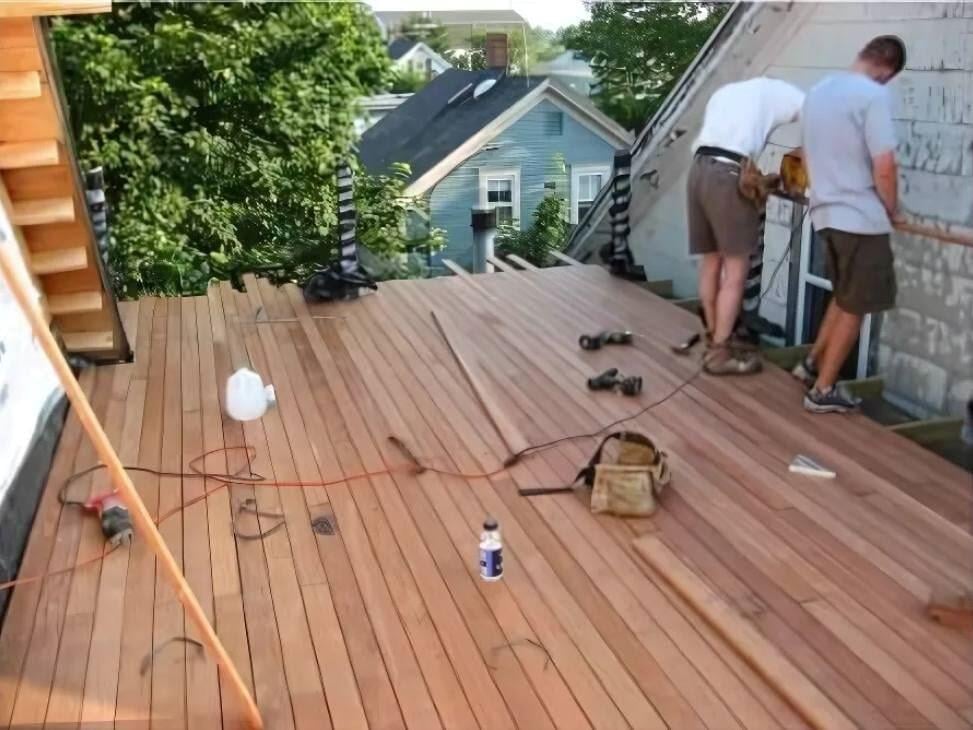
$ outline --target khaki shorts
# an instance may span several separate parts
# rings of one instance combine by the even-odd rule
[[[828,275],[833,285],[834,298],[840,308],[849,313],[863,315],[887,310],[894,307],[897,291],[893,255],[888,234],[872,235],[843,232],[835,229],[824,229],[818,232],[824,242]]]
[[[689,252],[693,255],[719,253],[728,256],[748,256],[758,247],[761,228],[761,214],[756,205],[742,196],[738,190],[740,165],[697,154],[693,159],[687,186],[687,203],[689,238]]]

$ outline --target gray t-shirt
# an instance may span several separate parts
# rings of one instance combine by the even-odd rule
[[[878,234],[891,232],[890,221],[873,183],[872,158],[895,148],[896,144],[889,93],[885,87],[858,73],[844,72],[825,78],[808,92],[801,114],[804,152],[810,180],[810,213],[812,222],[817,229],[832,228],[851,233]]]

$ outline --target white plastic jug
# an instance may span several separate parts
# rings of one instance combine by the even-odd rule
[[[229,416],[237,421],[248,421],[257,419],[263,416],[267,409],[276,402],[274,389],[272,385],[265,386],[259,374],[245,368],[241,368],[228,378],[226,389],[226,409]]]

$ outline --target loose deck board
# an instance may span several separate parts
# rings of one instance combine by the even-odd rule
[[[136,485],[154,515],[210,492],[207,497],[162,522],[162,531],[254,694],[268,727],[692,728],[807,727],[798,713],[633,547],[633,538],[648,535],[812,684],[857,725],[969,727],[973,695],[973,639],[925,620],[921,597],[932,587],[959,587],[973,572],[973,539],[959,507],[973,496],[969,475],[860,417],[814,417],[803,414],[794,382],[774,368],[752,379],[691,378],[697,364],[667,350],[696,324],[692,315],[593,267],[574,265],[547,270],[381,284],[378,294],[345,304],[306,307],[298,291],[248,279],[246,293],[215,286],[206,297],[143,301],[128,313],[137,359],[83,376],[97,411],[126,462],[179,471],[204,450],[249,443],[257,449],[252,462],[239,450],[206,457],[208,472],[250,472],[294,484],[280,489],[135,473]],[[0,725],[114,721],[117,727],[237,727],[240,713],[209,660],[190,645],[165,643],[187,631],[181,609],[139,541],[99,563],[15,590],[0,641]],[[582,494],[518,497],[517,487],[569,482],[598,441],[591,436],[522,458],[511,470],[485,478],[508,455],[429,316],[442,309],[464,335],[459,345],[494,405],[530,444],[595,429],[682,389],[626,425],[645,431],[668,452],[676,477],[657,517],[636,521],[590,515]],[[94,520],[57,503],[55,492],[67,474],[94,463],[90,446],[70,418],[25,557],[24,573],[64,567],[101,549]],[[261,420],[239,425],[223,414],[224,379],[241,365],[255,369],[278,390],[278,405]],[[497,583],[480,582],[476,563],[479,526],[488,514],[499,518],[505,542],[506,577]],[[285,526],[260,541],[235,538],[231,526],[237,503],[251,496],[264,511],[284,514]],[[588,393],[583,378],[612,365],[647,379],[640,399]],[[639,334],[633,347],[581,352],[578,333],[624,327]],[[825,486],[786,472],[798,448],[837,470],[838,478]],[[412,473],[387,437],[394,434],[439,472]],[[243,530],[268,530],[275,518],[243,516]],[[78,481],[78,493],[105,488],[103,475]],[[334,534],[314,533],[311,519],[329,517]],[[153,648],[159,651],[143,675],[139,665]],[[256,311],[265,311],[271,323],[254,325]]]

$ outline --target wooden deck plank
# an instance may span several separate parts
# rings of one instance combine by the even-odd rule
[[[476,589],[476,565],[458,552],[464,547],[468,553],[475,550],[475,532],[463,524],[462,529],[468,537],[459,545],[449,543],[450,538],[419,485],[406,477],[394,476],[399,492],[386,510],[391,514],[407,510],[411,511],[429,549],[461,610],[500,691],[518,723],[535,727],[551,727],[551,721],[523,671],[539,666],[539,662],[525,668],[518,660],[515,643],[508,652],[503,648],[512,641],[523,640],[524,623],[519,633],[504,634]],[[417,399],[415,389],[422,390],[417,381],[402,383],[383,353],[376,349],[381,340],[366,340],[369,327],[343,331],[341,335],[355,338],[355,345],[347,348],[367,383],[366,387],[373,399],[382,403],[391,433],[423,434],[423,441],[432,436],[427,421],[412,417],[428,398],[423,391]],[[550,687],[565,705],[560,706],[552,702],[549,706],[557,721],[557,727],[576,727],[588,725],[559,677],[556,685]],[[421,478],[439,491],[445,488],[441,477],[431,473]],[[488,595],[498,598],[501,592],[490,590]],[[394,461],[396,454],[388,454],[385,461]],[[390,362],[395,362],[398,356],[392,353]]]
[[[645,606],[663,609],[669,604],[653,587],[644,585],[646,579],[618,545],[606,541],[604,533],[592,524],[591,516],[571,496],[558,500],[565,508],[565,514],[559,514],[553,500],[534,500],[536,507],[559,533],[567,529],[575,529],[579,535],[589,536],[590,546],[582,538],[570,543],[580,564],[591,563],[592,556],[604,556],[617,571],[626,576],[625,585],[619,585],[615,595],[624,616],[626,600],[623,596],[630,590],[645,602]],[[723,695],[733,698],[742,719],[748,724],[765,724],[770,720],[759,706],[747,703],[749,695],[712,655],[689,626],[682,622],[678,614],[669,609],[657,612],[667,630],[680,638],[687,655],[695,657],[716,687],[723,687]],[[698,678],[696,689],[688,691],[711,724],[725,724],[727,708],[716,699],[707,711],[706,699],[712,692],[704,683],[700,688]],[[564,482],[573,479],[575,470],[570,463],[559,475],[549,469],[542,472],[546,454],[532,462],[528,468],[535,473],[527,479],[526,484]],[[524,355],[532,358],[542,371],[564,372],[557,363],[546,364],[545,355],[551,348],[531,337],[517,339],[526,348],[537,345]],[[669,640],[657,627],[653,637],[645,627],[645,619],[639,620],[628,610],[629,620],[649,647],[657,650]],[[550,412],[549,427],[553,422],[562,425],[570,422],[571,411],[558,410]],[[667,671],[678,673],[680,656],[671,652],[661,660]],[[598,564],[587,569],[592,576],[599,576],[603,592],[608,584],[603,577],[612,571]],[[695,672],[688,664],[681,671],[681,686],[691,688]],[[549,410],[555,407],[551,398],[539,399],[544,405],[540,410]],[[587,458],[587,454],[576,451],[574,464]],[[575,525],[565,522],[566,514],[574,513]],[[621,541],[626,547],[630,536],[626,531]],[[512,493],[509,498],[515,502],[519,497]],[[650,625],[655,626],[654,621],[649,619]],[[529,314],[525,307],[524,316]]]
[[[331,726],[318,665],[311,639],[306,610],[301,594],[301,583],[324,581],[324,573],[312,538],[308,546],[309,518],[303,498],[296,489],[258,488],[254,490],[258,508],[268,514],[283,514],[286,525],[261,539],[266,553],[270,588],[281,644],[282,656],[295,727],[318,728]],[[262,420],[243,423],[246,442],[256,447],[257,455],[250,468],[270,480],[293,481],[297,479],[278,410],[272,408]],[[237,316],[251,367],[261,373],[269,373],[257,327],[253,324],[255,309],[253,295],[235,294]],[[256,522],[260,532],[266,532],[279,522],[278,518],[259,517]],[[254,530],[253,521],[241,523]]]
[[[183,534],[183,570],[187,580],[211,624],[215,618],[210,538],[207,500],[196,501],[204,494],[205,482],[202,478],[185,476],[182,480],[182,502],[189,505],[182,510]],[[197,303],[206,300],[201,297],[181,298],[182,370],[181,380],[182,430],[182,455],[180,469],[186,474],[190,473],[190,463],[200,452],[200,447],[203,442],[200,377],[199,332],[197,322]],[[216,665],[201,652],[190,649],[185,651],[187,700],[187,728],[211,728],[221,723],[219,683]],[[187,623],[187,636],[197,641],[202,639],[197,629]],[[225,523],[218,528],[225,532],[228,528]]]
[[[186,645],[180,642],[170,642],[173,638],[186,635],[183,608],[165,578],[156,570],[156,584],[154,593],[150,715],[154,722],[164,717],[166,726],[181,730],[186,727]],[[166,323],[163,420],[160,465],[163,471],[179,473],[182,466],[182,363],[181,304],[179,299],[167,299],[166,304]],[[159,525],[160,532],[178,564],[183,564],[183,521],[181,512],[177,511]],[[180,507],[182,503],[182,481],[179,477],[161,476],[158,485],[159,499],[158,508],[160,517]]]
[[[769,409],[758,400],[743,400],[743,396],[737,391],[743,386],[735,386],[731,388],[725,388],[713,383],[711,379],[699,378],[693,387],[685,389],[688,394],[697,400],[701,396],[704,400],[708,397],[704,393],[719,393],[718,397],[722,400],[739,403],[738,412],[743,413],[752,405],[760,409],[761,415],[766,417],[766,421],[749,419],[751,423],[766,423],[776,442],[768,435],[759,436],[761,448],[774,448],[785,439],[782,431],[791,430],[786,421],[780,415],[781,408]],[[868,482],[873,486],[877,484],[899,504],[904,497],[908,511],[927,525],[943,533],[942,518],[915,503],[903,494],[893,485],[883,481],[876,482],[874,476],[870,476]],[[683,372],[693,365],[680,358],[676,358],[665,352],[666,346],[664,333],[660,333],[657,339],[661,338],[662,342],[657,345],[651,344],[653,350],[652,357],[656,357],[663,362],[671,363],[673,372]],[[964,535],[951,524],[945,530],[945,537],[968,548],[973,545],[969,535]],[[802,413],[797,418],[807,424],[815,435],[824,436],[821,423]],[[615,309],[623,313],[629,309],[629,305],[624,304],[628,297],[620,297],[615,303]],[[838,518],[845,517],[833,499],[829,499],[826,506],[836,510]],[[794,452],[787,452],[779,451],[781,460],[785,465],[792,457]],[[639,298],[638,307],[644,312],[646,302],[642,301],[642,296],[634,292],[629,292],[630,296]],[[792,385],[787,377],[782,375],[777,379],[778,385],[785,386]],[[864,441],[871,441],[880,429],[876,425],[871,424],[870,438]],[[846,457],[842,457],[843,463],[849,464],[854,471],[861,471],[858,467]],[[902,554],[897,554],[896,557],[908,560],[910,557],[907,552]],[[804,434],[800,440],[808,447],[808,434]],[[927,589],[927,586],[916,585],[917,594]],[[646,296],[645,300],[652,306],[657,305],[652,299]],[[813,496],[817,495],[820,489],[807,490]],[[560,271],[573,274],[576,269],[561,269]],[[794,444],[798,443],[799,437],[795,432],[793,436]],[[866,425],[853,420],[850,425]],[[796,485],[807,484],[799,480],[794,480]],[[719,411],[720,416],[728,415],[726,411]],[[743,423],[738,417],[734,425]],[[590,282],[586,283],[582,282],[582,286],[589,286]],[[896,569],[890,564],[886,565],[891,569]],[[821,441],[810,441],[812,445]],[[848,474],[840,479],[850,478]],[[761,453],[753,456],[762,457]],[[764,388],[760,394],[766,393]],[[884,543],[881,547],[888,548]],[[631,304],[632,309],[637,305]],[[860,476],[857,481],[862,481]],[[896,496],[891,496],[894,491]]]
[[[719,627],[721,634],[733,641],[739,651],[747,657],[769,681],[780,687],[790,700],[815,727],[854,728],[854,723],[812,682],[734,611],[708,590],[692,571],[675,556],[656,537],[647,535],[638,540],[640,552],[651,558],[652,565],[700,610],[706,612],[707,619]]]
[[[406,632],[397,613],[368,537],[364,524],[347,485],[335,484],[328,492],[343,538],[391,680],[407,725],[411,727],[440,727],[441,722]],[[345,438],[335,450],[342,468],[357,473],[361,469],[355,465],[352,444]],[[328,420],[328,428],[343,429],[332,420]],[[272,337],[272,333],[261,327],[261,335]],[[256,287],[251,287],[251,296],[258,296]],[[272,341],[268,345],[267,352],[274,352]],[[254,305],[260,304],[259,299],[254,299]]]
[[[244,614],[238,554],[230,526],[232,519],[229,490],[225,488],[217,490],[218,485],[211,480],[204,480],[202,489],[215,492],[205,500],[210,542],[207,556],[211,566],[214,624],[220,638],[249,688],[253,692],[253,680],[247,631]],[[214,343],[214,329],[210,312],[211,301],[209,296],[195,298],[198,339],[201,424],[201,442],[203,450],[207,452],[223,446],[220,394],[221,388],[217,380]],[[243,708],[235,694],[227,684],[224,674],[219,672],[220,696],[224,728],[240,726],[244,720]],[[225,454],[211,454],[201,463],[205,470],[217,473],[227,473]]]
[[[637,553],[631,539],[641,535],[676,561],[687,580],[716,601],[805,678],[790,684],[817,691],[812,705],[863,727],[966,727],[973,704],[973,639],[929,621],[921,611],[930,587],[964,587],[973,573],[973,536],[957,525],[971,491],[967,474],[857,416],[821,420],[801,411],[792,379],[775,368],[750,379],[695,378],[651,412],[636,413],[682,384],[698,365],[667,348],[697,323],[692,315],[596,267],[573,265],[514,274],[383,283],[377,296],[308,308],[295,287],[278,290],[248,276],[246,294],[222,285],[201,297],[122,306],[136,349],[135,362],[84,375],[95,407],[126,462],[183,471],[195,455],[220,446],[254,446],[253,463],[241,450],[211,454],[204,463],[212,472],[251,470],[294,487],[220,486],[216,480],[135,474],[135,484],[152,512],[167,512],[213,488],[214,492],[161,524],[270,727],[699,728],[807,726],[774,687],[711,624]],[[182,609],[155,573],[155,560],[137,540],[125,553],[15,591],[8,619],[23,633],[0,632],[0,722],[141,728],[239,725],[239,709],[220,687],[215,667],[191,646],[162,643],[185,632]],[[430,318],[430,310],[446,311],[488,399],[529,445],[637,415],[623,425],[645,431],[668,453],[675,479],[654,518],[630,521],[590,514],[583,493],[521,498],[517,487],[569,482],[598,441],[585,437],[524,458],[504,473],[481,477],[509,455]],[[76,422],[70,419],[24,560],[35,572],[70,566],[103,543],[95,520],[56,503],[55,482],[95,459]],[[223,382],[241,365],[254,369],[277,388],[278,404],[257,422],[235,423],[223,412]],[[505,540],[505,577],[495,584],[480,581],[475,560],[480,525],[487,514],[498,517]],[[285,526],[261,540],[235,539],[230,528],[235,504],[246,497],[285,517]],[[589,393],[583,379],[611,365],[646,378],[639,398]],[[637,332],[634,346],[584,353],[575,344],[579,332],[620,328]],[[838,479],[822,484],[786,472],[797,450],[836,467]],[[409,471],[390,433],[443,473]],[[104,487],[101,473],[76,483],[79,494]],[[336,534],[315,535],[310,521],[329,516]],[[244,528],[272,528],[277,519],[244,517]],[[161,648],[146,676],[138,666],[152,648]],[[258,306],[268,322],[253,324]]]
[[[88,658],[94,653],[93,661],[102,660],[101,652],[112,653],[112,636],[98,635],[105,640],[92,647],[95,615],[104,591],[99,591],[100,578],[104,569],[109,569],[110,577],[104,587],[111,588],[106,598],[113,607],[104,611],[109,613],[118,607],[120,594],[111,595],[115,591],[123,591],[123,586],[116,583],[125,578],[120,569],[126,566],[129,547],[123,546],[106,557],[104,561],[95,562],[73,572],[66,611],[66,615],[45,723],[49,725],[78,723],[82,719]],[[106,434],[117,444],[121,442],[133,365],[113,367],[110,397],[103,421]],[[85,513],[77,555],[78,562],[94,559],[105,551],[105,542],[97,517]],[[101,495],[113,489],[106,471],[93,472],[89,496]],[[98,691],[112,694],[111,704],[114,705],[114,684],[101,684]],[[104,627],[106,633],[115,633],[118,627],[110,624]],[[101,713],[104,709],[99,707],[95,712]]]
[[[469,659],[470,638],[464,635],[465,627],[455,614],[448,611],[451,604],[445,585],[435,579],[438,574],[416,533],[412,531],[410,543],[400,545],[393,531],[402,534],[407,525],[400,514],[388,519],[382,517],[382,507],[368,481],[361,481],[351,490],[390,590],[417,655],[442,656],[442,660],[421,665],[440,715],[447,726],[475,724],[473,712],[478,714],[482,726],[513,727],[501,698],[487,693],[492,683],[480,664],[478,675],[462,683],[469,675],[464,666]],[[355,452],[338,457],[347,473],[382,470],[384,465],[360,418],[351,413],[351,401],[347,401],[349,408],[339,407],[340,414],[351,437]],[[273,316],[291,317],[294,313],[281,293],[269,287],[263,287],[264,300]],[[283,360],[298,365],[298,360],[294,346],[286,332],[295,329],[294,325],[273,326]],[[323,424],[314,409],[299,409],[309,432],[322,433]],[[384,496],[396,489],[391,478],[384,474],[371,481]],[[299,392],[307,391],[307,381],[295,367],[292,373],[292,385]],[[333,383],[343,375],[340,370],[331,377]],[[341,354],[332,349],[332,354],[340,358]],[[441,628],[448,621],[448,629]],[[486,701],[477,700],[485,695]]]
[[[278,727],[288,730],[294,727],[294,716],[285,674],[281,636],[270,587],[268,559],[262,540],[242,540],[236,542],[244,613],[247,627],[255,697],[263,719],[269,727]],[[250,366],[232,288],[225,282],[217,288],[211,287],[208,293],[211,326],[213,333],[214,362],[217,382],[224,383],[238,368]],[[204,429],[204,440],[216,449],[222,444],[231,450],[223,456],[215,455],[206,461],[208,467],[228,474],[249,473],[252,466],[242,448],[246,443],[243,425],[226,415],[224,386],[219,390],[221,407],[222,435]],[[225,487],[230,509],[241,500],[256,498],[254,487],[241,484]]]
[[[591,623],[592,619],[578,602],[578,597],[568,590],[559,577],[558,565],[563,578],[565,566],[570,566],[567,574],[576,574],[576,564],[560,562],[567,559],[563,552],[551,543],[547,542],[547,553],[542,553],[534,543],[535,536],[545,537],[541,523],[536,522],[530,505],[522,501],[510,511],[511,507],[501,499],[498,492],[493,490],[479,490],[482,514],[492,514],[506,526],[505,538],[518,554],[523,553],[522,561],[528,574],[554,611],[565,629],[570,632],[620,711],[631,721],[641,723],[662,722],[655,709],[645,704],[645,698],[616,656]],[[414,311],[419,312],[430,308],[428,299],[412,299]],[[502,481],[511,484],[506,476],[492,480],[496,489]],[[414,293],[399,289],[405,298]],[[497,456],[490,460],[490,467],[496,463]],[[502,450],[496,454],[502,458],[506,455]],[[476,405],[473,410],[482,415]],[[523,527],[520,523],[521,519],[527,522]],[[440,349],[445,345],[439,340]]]
[[[469,526],[445,497],[448,482],[455,482],[452,488],[466,488],[466,483],[458,479],[427,473],[415,481],[395,477],[403,498],[403,507],[412,512],[456,600],[460,604],[485,659],[490,662],[495,682],[520,723],[525,726],[544,727],[548,721],[541,715],[529,690],[530,684],[541,697],[557,727],[587,727],[587,723],[557,671],[548,671],[548,659],[530,646],[538,641],[514,603],[509,592],[500,585],[487,587],[478,580],[477,568],[465,555],[476,549],[476,525]],[[400,420],[427,404],[428,397],[414,377],[402,385],[410,392],[408,397],[395,386],[397,379],[410,376],[408,372],[396,372],[390,364],[398,362],[402,356],[394,347],[384,347],[382,355],[371,348],[389,344],[379,333],[386,318],[377,312],[370,325],[351,331],[366,352],[349,348],[363,371],[370,365],[382,373],[383,381],[375,384],[375,395],[383,404],[389,418],[399,417],[399,425],[392,428],[397,432],[422,433],[425,441],[432,438],[428,423],[409,419],[407,427]],[[384,333],[410,353],[412,345],[404,340],[397,327]],[[375,333],[367,345],[364,339],[370,331]],[[391,389],[385,398],[383,382]],[[493,609],[493,620],[483,612]],[[482,587],[478,598],[476,584]],[[523,672],[531,679],[526,683]],[[502,650],[509,643],[510,651]]]
[[[104,561],[98,588],[97,603],[85,677],[84,692],[81,714],[81,727],[96,727],[100,724],[114,722],[122,648],[121,643],[128,573],[132,548],[113,551]],[[146,405],[147,383],[144,378],[136,378],[136,367],[133,362],[116,369],[126,371],[129,382],[128,392],[124,394],[124,412],[117,453],[123,464],[135,464],[139,457],[144,410]],[[143,325],[151,325],[152,299],[141,303],[129,302],[121,310],[126,332],[131,341],[136,341]],[[125,315],[133,309],[147,309],[147,315],[135,317],[136,327],[131,326],[131,315]]]
[[[67,607],[73,577],[72,573],[62,573],[45,579],[39,602],[39,608],[21,677],[20,686],[10,721],[12,725],[43,725],[52,693],[58,654],[63,633],[68,622]],[[55,545],[48,568],[51,572],[67,569],[78,562],[79,547],[85,522],[91,521],[76,508],[62,509],[57,529]],[[111,392],[112,373],[98,368],[95,372],[95,382],[91,402],[93,408],[100,418],[104,418]],[[92,466],[96,461],[93,447],[86,438],[82,438],[72,473]],[[92,480],[90,474],[74,482],[71,489],[71,498],[86,498],[90,492]]]
[[[63,511],[57,497],[57,489],[75,469],[83,435],[80,423],[70,409],[44,489],[19,572],[21,576],[36,576],[48,570],[62,534],[58,528]],[[41,599],[47,580],[18,586],[10,597],[4,623],[4,630],[0,636],[0,727],[10,722],[17,694],[18,686],[38,617],[48,614],[48,602]],[[95,372],[89,367],[81,373],[79,380],[86,395],[94,404],[93,395]]]
[[[146,608],[154,605],[155,579],[155,557],[145,542],[136,537],[130,550],[128,574],[125,586],[124,611],[121,630],[121,653],[117,681],[115,712],[116,726],[125,730],[147,730],[150,726],[151,698],[151,673],[140,672],[142,659],[152,651],[153,611]],[[140,322],[136,345],[134,377],[146,379],[147,395],[142,416],[138,464],[149,469],[160,469],[161,463],[165,382],[167,308],[164,300],[147,299],[142,301],[141,312],[149,318]],[[143,472],[132,472],[132,479],[151,516],[157,517],[159,500],[159,477]]]

